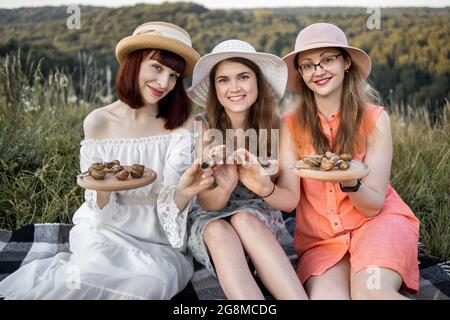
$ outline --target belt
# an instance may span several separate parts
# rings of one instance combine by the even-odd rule
[[[143,196],[134,195],[130,195],[116,194],[118,203],[122,205],[127,205],[131,206],[135,205],[142,206],[155,206],[157,202],[158,194],[154,193],[150,193],[150,194]]]

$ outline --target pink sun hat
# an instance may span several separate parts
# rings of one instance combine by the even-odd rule
[[[333,24],[327,23],[316,23],[308,26],[300,31],[296,39],[294,51],[290,53],[282,58],[286,63],[288,67],[288,74],[287,89],[294,93],[298,92],[300,78],[300,74],[296,68],[294,62],[298,53],[312,49],[330,47],[335,47],[342,48],[347,51],[351,58],[352,62],[358,66],[361,73],[364,78],[367,79],[371,70],[371,60],[367,53],[358,48],[349,46],[347,39],[344,33],[340,28]]]

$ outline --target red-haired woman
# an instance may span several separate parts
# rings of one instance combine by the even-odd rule
[[[85,139],[81,143],[80,160],[82,173],[94,162],[108,162],[116,159],[125,164],[141,163],[157,172],[157,178],[151,185],[126,191],[108,192],[86,190],[84,204],[78,209],[73,218],[74,225],[70,234],[70,252],[64,252],[48,259],[34,261],[24,266],[0,283],[0,296],[21,299],[169,299],[184,288],[193,274],[193,263],[186,253],[186,221],[190,201],[198,193],[213,183],[212,170],[201,171],[198,164],[192,164],[193,154],[193,123],[190,117],[191,106],[183,85],[182,78],[191,75],[195,63],[200,55],[192,48],[190,37],[183,29],[169,23],[151,22],[139,26],[132,35],[121,40],[116,47],[116,56],[121,65],[117,79],[116,90],[119,100],[109,105],[95,110],[88,115],[84,122]]]

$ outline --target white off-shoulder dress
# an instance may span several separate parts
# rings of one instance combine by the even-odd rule
[[[193,154],[193,134],[187,132],[139,138],[110,139],[100,140],[85,140],[81,142],[80,157],[80,166],[83,173],[94,162],[118,160],[123,164],[139,163],[151,168],[157,173],[157,179],[151,185],[131,190],[115,192],[111,194],[110,202],[103,209],[99,209],[96,203],[96,191],[85,190],[85,201],[75,213],[73,219],[74,226],[70,232],[70,252],[59,253],[51,258],[33,261],[23,266],[0,282],[0,296],[10,299],[169,299],[182,290],[187,284],[193,273],[192,258],[186,250],[186,224],[189,205],[181,213],[173,200],[175,189],[183,172],[192,164]]]

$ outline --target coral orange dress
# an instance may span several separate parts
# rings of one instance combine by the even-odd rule
[[[377,266],[392,269],[401,275],[404,288],[414,292],[419,289],[418,246],[419,221],[411,210],[402,200],[393,188],[389,185],[386,194],[385,204],[379,214],[373,217],[366,217],[354,207],[347,193],[342,192],[338,184],[301,178],[301,197],[296,212],[296,224],[294,238],[295,249],[299,259],[297,273],[302,283],[306,282],[311,276],[320,275],[340,261],[347,252],[350,254],[350,262],[352,268],[356,273],[366,268]],[[368,103],[360,125],[360,133],[367,139],[376,124],[377,119],[383,108]],[[339,124],[339,114],[332,115],[327,119],[319,114],[323,132],[329,137],[330,147],[334,140]],[[294,112],[288,110],[283,119],[293,136],[300,135]],[[367,146],[363,145],[361,149],[353,158],[360,161],[364,161]],[[306,154],[315,153],[312,144],[308,144],[305,149]]]

